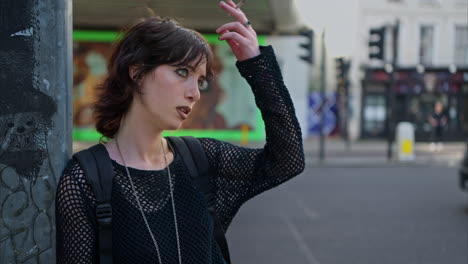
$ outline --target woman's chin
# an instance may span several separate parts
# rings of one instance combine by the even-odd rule
[[[178,121],[180,122],[176,122],[168,123],[165,129],[166,130],[177,130],[182,126],[182,122]]]

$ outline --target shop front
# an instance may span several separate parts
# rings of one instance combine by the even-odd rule
[[[417,141],[431,141],[433,129],[430,121],[430,117],[434,110],[435,102],[441,102],[444,107],[443,111],[447,121],[443,130],[443,137],[445,141],[455,141],[464,140],[468,134],[468,68],[459,69],[435,68],[418,69],[414,68],[399,69],[395,75],[395,81],[391,91],[394,97],[393,104],[393,124],[403,121],[411,122],[415,128],[415,137]],[[387,92],[391,86],[390,75],[383,69],[367,69],[362,83],[363,91],[361,121],[361,138],[386,138],[388,134],[387,115],[389,103]]]

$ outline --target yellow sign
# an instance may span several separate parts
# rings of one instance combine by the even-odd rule
[[[413,144],[412,140],[407,139],[402,141],[402,153],[405,154],[412,154],[413,152]]]

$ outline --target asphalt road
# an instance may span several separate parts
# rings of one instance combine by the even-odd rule
[[[292,180],[249,201],[242,207],[228,231],[228,237],[233,263],[252,264],[403,264],[468,264],[468,194],[460,191],[457,184],[457,172],[455,168],[413,167],[395,167],[389,168],[307,168],[305,172]]]

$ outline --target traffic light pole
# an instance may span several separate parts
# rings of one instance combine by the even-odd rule
[[[344,119],[344,124],[345,130],[344,128],[346,147],[346,151],[348,151],[348,153],[351,149],[351,145],[349,133],[349,82],[348,78],[346,78],[344,84],[344,115],[345,121]]]
[[[392,67],[392,71],[390,77],[390,84],[387,90],[387,100],[388,104],[387,111],[387,126],[388,130],[387,135],[387,159],[390,160],[393,158],[393,150],[392,150],[395,132],[394,119],[394,111],[396,83],[396,76],[398,68],[398,54],[399,32],[400,22],[401,21],[397,20],[395,25],[392,26],[392,64],[391,62]]]
[[[349,125],[348,123],[349,111],[349,81],[348,74],[351,62],[342,57],[335,60],[336,64],[336,69],[338,73],[337,78],[337,87],[339,102],[340,129],[342,136],[343,140],[345,141],[345,145],[346,151],[350,151],[350,142],[348,129]]]
[[[326,94],[325,96],[326,88],[326,60],[325,55],[326,57],[325,42],[325,31],[322,32],[321,57],[321,62],[320,73],[321,71],[320,80],[321,87],[320,88],[321,96],[322,100],[320,110],[321,115],[320,118],[320,136],[319,153],[319,157],[320,161],[324,161],[325,159],[325,133],[324,129],[325,125],[325,110]]]

